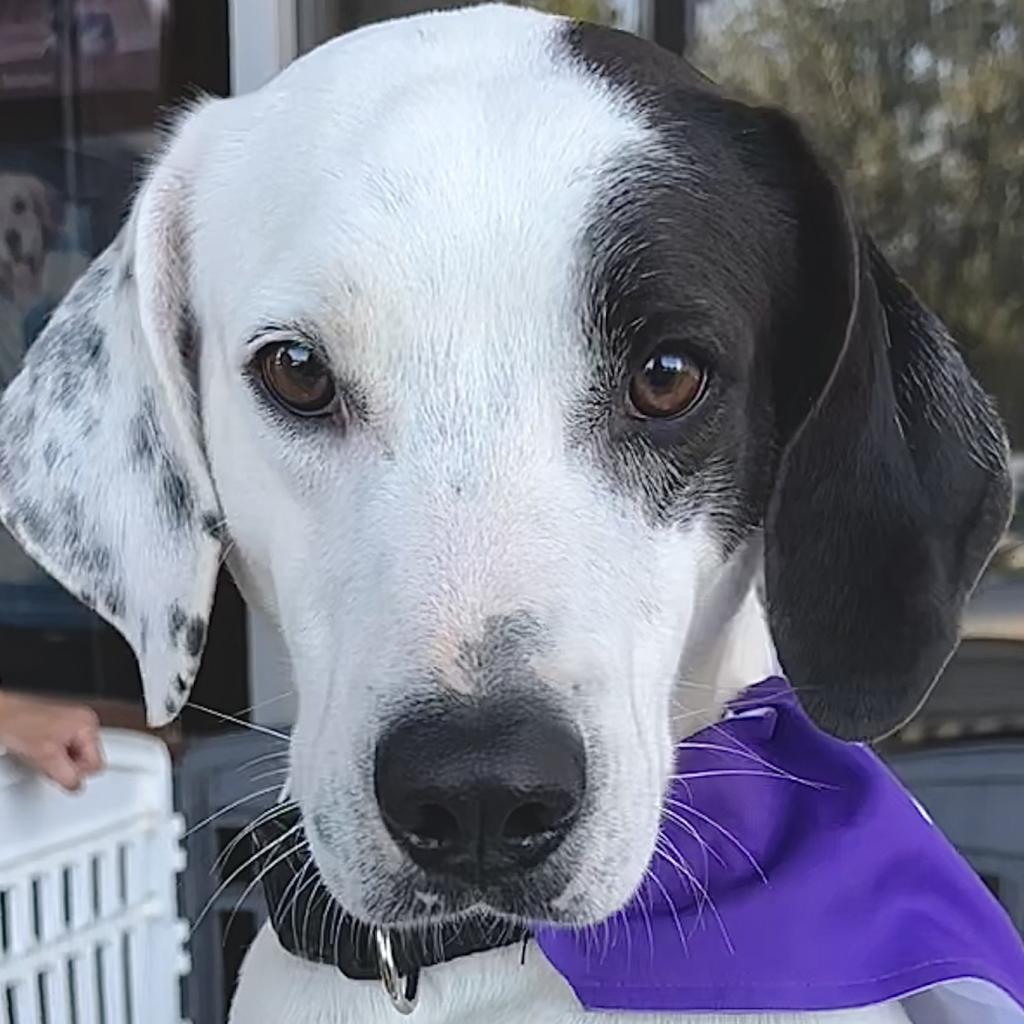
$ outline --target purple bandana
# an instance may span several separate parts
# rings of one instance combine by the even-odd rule
[[[636,896],[620,916],[586,933],[550,929],[537,936],[542,950],[588,1009],[678,1012],[810,1011],[860,1007],[901,998],[912,1020],[938,1024],[1024,1024],[1024,944],[1000,906],[886,767],[867,747],[841,742],[819,731],[807,718],[784,680],[772,678],[748,690],[723,723],[705,730],[679,745],[676,776],[667,795],[657,854]]]

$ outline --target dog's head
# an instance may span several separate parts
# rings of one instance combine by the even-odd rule
[[[400,923],[479,908],[555,922],[594,922],[627,901],[651,857],[675,741],[716,715],[736,688],[772,670],[757,584],[780,660],[815,720],[842,737],[876,736],[902,723],[923,700],[955,644],[958,616],[1008,518],[1007,442],[998,419],[948,337],[852,221],[842,195],[788,118],[725,99],[679,60],[634,37],[511,9],[491,7],[376,26],[322,47],[254,96],[204,104],[187,115],[141,191],[125,230],[68,296],[4,398],[0,412],[0,494],[5,522],[49,571],[117,626],[137,650],[153,723],[170,720],[185,702],[201,655],[214,580],[230,540],[230,566],[247,596],[280,623],[299,696],[291,779],[321,873],[348,911],[370,920]]]
[[[60,220],[60,199],[53,188],[32,174],[0,174],[0,293],[25,310],[37,299],[47,250],[51,245]]]

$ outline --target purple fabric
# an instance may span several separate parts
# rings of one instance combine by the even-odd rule
[[[1002,990],[1024,1012],[1024,945],[1007,916],[976,875],[923,814],[898,781],[869,749],[824,735],[807,719],[786,682],[772,678],[748,690],[725,721],[679,745],[676,777],[667,796],[659,849],[640,890],[621,916],[585,933],[548,929],[537,936],[542,950],[589,1010],[696,1011],[840,1010],[882,1002],[958,979],[977,978]]]

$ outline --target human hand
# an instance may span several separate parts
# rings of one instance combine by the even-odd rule
[[[45,775],[68,791],[78,791],[85,778],[103,769],[104,761],[99,734],[99,719],[95,712],[88,707],[0,691],[0,747],[29,767]]]

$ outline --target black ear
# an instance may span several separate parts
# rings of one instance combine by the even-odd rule
[[[923,703],[956,646],[962,611],[1006,525],[1012,504],[1006,432],[989,399],[969,371],[943,324],[923,305],[851,219],[844,198],[790,123],[784,130],[789,158],[798,165],[789,186],[800,191],[796,201],[800,268],[792,330],[777,340],[771,357],[778,431],[784,448],[765,524],[766,593],[770,624],[782,665],[810,715],[826,730],[848,739],[875,739],[902,725]]]

